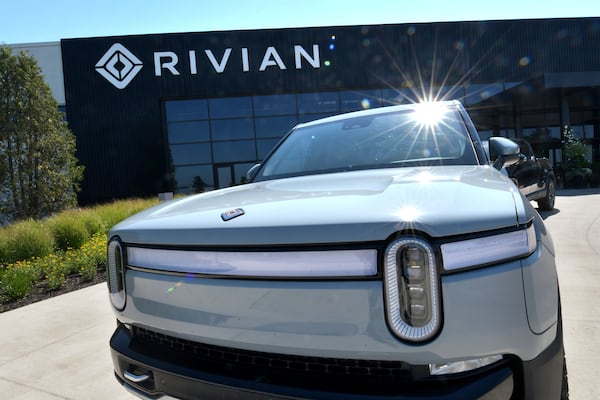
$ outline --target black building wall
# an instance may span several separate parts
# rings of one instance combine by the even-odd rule
[[[377,88],[416,88],[418,92],[422,86],[445,86],[447,91],[456,91],[466,84],[482,84],[498,82],[522,82],[545,73],[600,71],[600,18],[411,24],[172,34],[72,39],[61,41],[67,109],[70,126],[78,139],[78,157],[86,169],[80,200],[84,203],[128,196],[151,195],[168,189],[168,168],[162,100],[182,98],[205,98]],[[118,89],[96,71],[96,65],[114,43],[120,43],[144,65],[124,89]],[[179,58],[176,76],[163,67],[160,77],[155,74],[155,52],[174,52]],[[314,44],[319,47],[319,68],[314,68],[304,59],[300,70],[295,67],[294,48],[297,44],[311,54]],[[258,71],[268,47],[274,47],[287,69],[272,65]],[[217,73],[204,52],[209,49],[219,63],[226,49],[232,50],[223,72]],[[196,51],[196,75],[189,61],[189,50]],[[243,49],[247,49],[247,69],[244,65]],[[124,64],[118,63],[114,67],[122,70]]]

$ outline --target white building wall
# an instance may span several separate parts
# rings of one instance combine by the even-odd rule
[[[13,54],[17,54],[21,51],[25,51],[36,59],[46,82],[49,86],[59,106],[63,106],[66,104],[65,99],[64,78],[63,74],[62,57],[60,42],[46,42],[44,43],[37,43],[9,45],[13,50]]]

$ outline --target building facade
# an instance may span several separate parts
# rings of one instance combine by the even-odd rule
[[[80,200],[85,203],[171,191],[189,193],[242,183],[247,169],[264,158],[275,144],[295,124],[342,112],[424,100],[457,99],[465,103],[483,139],[493,135],[528,138],[539,156],[547,156],[557,167],[562,161],[562,137],[565,124],[586,144],[588,162],[600,162],[600,18],[460,22],[165,34],[72,39],[60,41],[67,120],[77,138],[78,157],[86,169]]]

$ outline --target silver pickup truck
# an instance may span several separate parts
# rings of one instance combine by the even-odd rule
[[[519,161],[519,146],[506,138],[490,138],[491,166],[474,126],[461,104],[453,101],[387,107],[336,116],[296,126],[250,174],[248,184],[169,201],[125,220],[109,231],[108,289],[118,325],[110,341],[116,379],[127,389],[144,399],[566,399],[567,393],[559,294],[553,243],[537,211],[499,169]]]

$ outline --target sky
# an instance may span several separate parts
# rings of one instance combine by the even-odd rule
[[[60,39],[159,33],[196,32],[231,30],[378,24],[513,19],[588,17],[600,17],[600,0],[387,0],[159,0],[0,0],[0,44],[16,44],[59,41]]]

